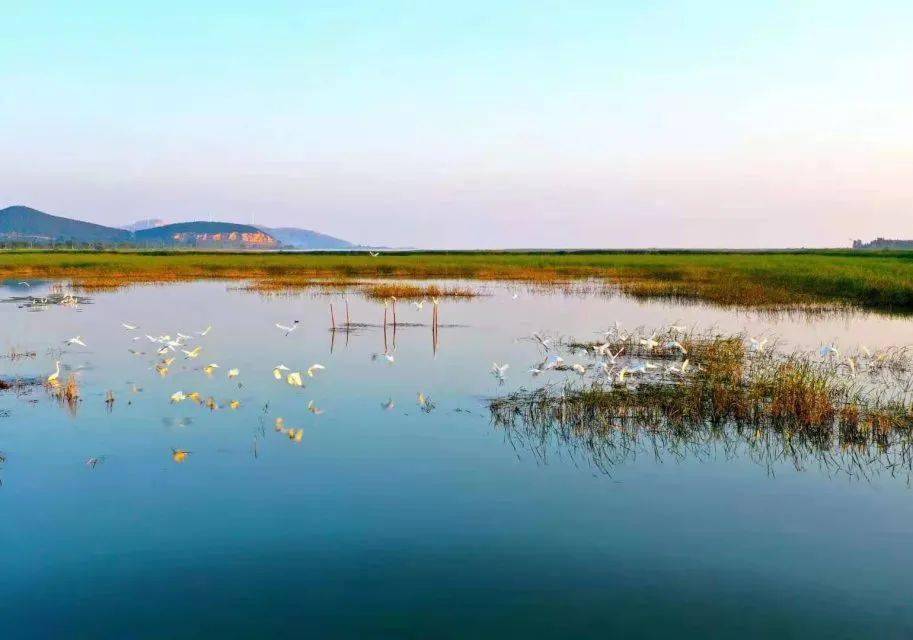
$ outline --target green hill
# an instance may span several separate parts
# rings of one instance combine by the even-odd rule
[[[85,243],[83,244],[100,243],[109,244],[130,242],[130,232],[101,225],[51,215],[26,206],[12,206],[0,210],[0,239],[46,244],[66,242]]]

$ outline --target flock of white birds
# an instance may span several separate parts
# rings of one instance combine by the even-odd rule
[[[601,338],[588,346],[570,347],[570,354],[583,354],[589,361],[567,363],[559,351],[564,346],[557,339],[534,333],[528,338],[539,348],[542,360],[526,371],[533,378],[547,372],[566,372],[585,377],[592,372],[594,379],[621,385],[635,384],[638,378],[644,376],[685,376],[692,367],[687,350],[682,342],[688,331],[684,325],[672,324],[662,334],[639,335],[625,331],[618,321],[613,326],[600,334]],[[212,325],[193,333],[157,334],[142,333],[139,324],[124,321],[121,328],[132,335],[132,342],[147,341],[155,350],[156,360],[152,367],[160,376],[165,377],[176,360],[195,361],[204,354],[204,346],[198,342],[210,334]],[[312,379],[327,368],[321,363],[313,363],[305,369],[293,370],[281,362],[272,368],[273,379],[293,387],[304,387],[305,377]],[[169,400],[173,404],[192,401],[212,409],[222,407],[212,398],[203,398],[199,392],[181,389],[172,393]],[[501,385],[506,381],[510,364],[494,362],[489,371]],[[286,427],[282,418],[276,418],[276,430],[297,441],[302,439],[302,430]],[[769,341],[766,337],[750,337],[748,347],[750,352],[759,353],[766,349]],[[276,321],[275,328],[287,337],[300,328],[299,320],[286,323]],[[61,361],[56,361],[55,370],[45,378],[50,387],[61,385]],[[825,358],[841,358],[840,350],[833,344],[821,346],[820,355]],[[422,411],[430,412],[435,404],[420,391],[417,395],[417,404]],[[211,378],[223,368],[216,362],[211,362],[198,369]],[[65,345],[88,347],[80,334],[62,341]],[[394,355],[387,351],[371,355],[373,360],[382,359],[392,365],[395,361]],[[176,463],[184,461],[191,452],[176,449],[171,452]],[[234,380],[242,376],[239,367],[229,367],[226,372],[227,379]],[[661,346],[666,355],[661,362],[655,362],[648,356]],[[625,355],[625,345],[638,345],[638,357]],[[858,365],[853,357],[847,357],[845,363],[854,376]],[[319,416],[322,412],[312,399],[306,407],[309,412]],[[395,407],[393,400],[389,399],[380,405],[385,411]],[[234,410],[240,406],[239,401],[230,399],[225,406]],[[144,350],[130,348],[129,353],[138,356],[148,355]],[[417,312],[422,311],[425,301],[412,302]],[[878,358],[863,346],[860,353],[872,358]],[[679,354],[679,359],[669,363],[669,352]],[[100,461],[91,457],[86,463],[93,467]],[[114,403],[113,392],[108,392],[107,402]],[[433,302],[436,314],[439,302],[436,298]]]

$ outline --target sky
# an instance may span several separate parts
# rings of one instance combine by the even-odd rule
[[[313,2],[19,2],[0,0],[0,205],[25,204],[52,213],[115,226],[150,217],[174,221],[206,219],[309,228],[364,244],[432,248],[601,247],[747,247],[847,246],[851,238],[913,237],[913,3],[906,1],[660,2],[464,0],[460,2],[349,1]]]

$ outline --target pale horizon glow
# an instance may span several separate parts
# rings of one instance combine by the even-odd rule
[[[20,3],[0,9],[0,208],[19,203],[60,215],[118,227],[146,217],[177,221],[205,219],[308,228],[362,244],[429,248],[606,247],[750,248],[848,245],[851,238],[913,237],[913,98],[910,2],[612,3],[603,1],[418,3],[401,2],[193,3],[163,2],[149,7],[89,0],[84,3]]]

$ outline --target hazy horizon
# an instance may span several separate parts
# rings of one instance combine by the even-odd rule
[[[240,6],[202,2],[191,8],[168,1],[149,8],[90,1],[75,8],[63,3],[0,8],[0,140],[0,208],[19,203],[54,214],[117,227],[148,217],[174,222],[195,219],[303,227],[361,244],[430,248],[601,247],[737,248],[847,246],[852,238],[913,237],[909,185],[913,183],[913,91],[908,30],[913,11],[910,3],[788,2],[751,6],[723,2],[608,6],[605,2],[464,4],[452,6],[349,2]]]

